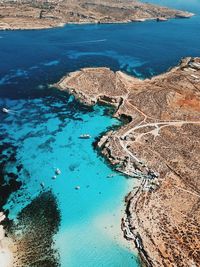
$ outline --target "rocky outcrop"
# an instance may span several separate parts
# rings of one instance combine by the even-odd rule
[[[55,85],[60,89],[73,93],[81,102],[91,105],[100,102],[103,97],[104,102],[114,106],[115,110],[114,117],[129,116],[129,122],[117,130],[112,130],[102,137],[98,144],[102,154],[120,171],[131,177],[137,178],[140,183],[127,200],[126,216],[122,222],[125,222],[126,236],[132,236],[137,247],[146,265],[159,267],[164,266],[174,266],[181,267],[196,266],[200,264],[198,253],[200,249],[200,239],[198,234],[200,230],[200,207],[199,203],[200,191],[200,183],[199,179],[200,163],[199,155],[200,151],[200,120],[199,116],[200,108],[200,58],[186,58],[181,61],[180,65],[161,75],[143,81],[129,76],[121,72],[114,72],[106,68],[84,69],[68,75]]]

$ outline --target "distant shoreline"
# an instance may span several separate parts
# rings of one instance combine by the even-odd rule
[[[52,1],[48,3],[43,0],[33,3],[17,3],[10,1],[6,2],[4,1],[0,3],[0,30],[30,30],[47,29],[64,26],[66,24],[113,24],[137,22],[142,22],[149,20],[165,21],[174,18],[189,18],[195,15],[190,12],[173,9],[152,4],[135,1],[132,3],[126,0],[117,2],[104,0],[102,4],[94,0],[93,3],[89,3],[85,0],[79,1],[75,0],[72,2],[68,2],[68,0],[62,1],[62,3],[57,3],[57,1]]]
[[[163,19],[161,18],[148,18],[138,19],[127,21],[114,21],[96,22],[92,21],[76,22],[67,22],[59,23],[54,25],[50,25],[36,26],[24,27],[5,27],[1,25],[1,21],[0,24],[0,31],[15,31],[19,30],[24,31],[29,31],[46,30],[60,28],[64,27],[68,25],[100,25],[121,24],[140,23],[149,21],[162,22],[168,21],[174,19],[188,19],[196,15],[192,13],[191,14],[189,17],[173,17],[161,20]]]

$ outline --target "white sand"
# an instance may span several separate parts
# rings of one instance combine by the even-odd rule
[[[5,214],[4,216],[3,212],[0,212],[0,267],[12,267],[13,265],[13,256],[11,250],[9,248],[9,238],[5,237],[5,231],[2,225],[1,226],[1,222],[5,219]]]
[[[0,248],[0,261],[1,267],[12,267],[13,265],[13,259],[12,254],[9,250],[9,249]],[[2,245],[0,242],[0,246]]]

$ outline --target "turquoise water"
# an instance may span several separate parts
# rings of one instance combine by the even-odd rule
[[[19,179],[24,182],[22,189],[12,194],[5,208],[10,210],[10,218],[15,218],[18,212],[36,196],[41,189],[41,181],[48,188],[52,188],[57,197],[62,218],[60,229],[55,241],[61,256],[61,266],[123,266],[124,262],[128,266],[137,266],[135,258],[123,244],[120,231],[120,216],[123,198],[132,182],[117,174],[112,178],[107,178],[113,171],[97,155],[93,148],[92,143],[99,134],[113,125],[118,125],[119,121],[104,115],[105,108],[96,107],[92,110],[86,109],[82,106],[77,104],[71,96],[56,93],[40,99],[28,100],[14,100],[6,102],[10,109],[15,110],[15,114],[2,117],[5,137],[3,142],[9,142],[12,136],[12,144],[19,144],[14,162],[9,162],[3,172],[18,173]],[[78,139],[82,133],[89,133],[93,138],[86,140]],[[62,173],[56,179],[52,179],[56,168],[60,169]],[[75,186],[80,186],[80,190],[75,190]],[[21,165],[22,167],[20,171],[15,170]]]
[[[191,12],[195,14],[200,14],[200,4],[199,0],[166,0],[143,0],[143,2],[147,2],[162,5],[160,6],[165,6],[182,10],[185,10]]]
[[[182,56],[200,56],[200,37],[199,33],[200,21],[199,13],[200,3],[194,1],[190,6],[187,1],[153,1],[160,2],[180,8],[184,8],[196,12],[197,16],[189,20],[171,20],[164,23],[149,22],[114,25],[70,25],[63,28],[46,30],[28,31],[0,32],[0,107],[7,107],[15,112],[8,115],[0,114],[0,172],[8,183],[14,179],[22,182],[22,188],[12,194],[4,208],[9,210],[9,218],[15,218],[19,211],[41,192],[41,182],[46,189],[52,189],[58,200],[58,205],[61,212],[61,224],[58,233],[55,237],[55,246],[59,252],[62,267],[102,267],[139,266],[135,257],[128,247],[127,243],[123,241],[120,226],[121,213],[124,209],[123,199],[135,182],[126,179],[111,169],[98,154],[94,149],[92,143],[103,132],[120,122],[108,116],[107,108],[97,106],[93,109],[84,107],[67,94],[48,87],[52,83],[57,81],[68,72],[84,67],[107,66],[114,70],[120,69],[132,75],[143,78],[158,74],[177,64]],[[88,132],[93,138],[86,140],[80,140],[79,135]],[[63,172],[56,179],[52,179],[57,167]],[[80,190],[75,190],[75,186],[80,186]],[[107,178],[112,173],[114,178]]]

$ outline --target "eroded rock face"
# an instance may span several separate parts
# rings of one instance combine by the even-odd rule
[[[139,248],[141,255],[145,257],[149,266],[178,266],[200,266],[200,260],[199,254],[200,248],[200,206],[199,202],[200,196],[200,181],[199,176],[200,168],[200,58],[185,58],[179,65],[166,73],[144,81],[128,76],[121,72],[114,72],[106,68],[86,69],[70,74],[58,83],[57,87],[72,93],[81,101],[87,104],[92,105],[103,100],[107,103],[116,107],[115,117],[129,116],[132,121],[115,131],[110,131],[98,142],[103,155],[107,157],[111,164],[116,165],[118,170],[141,180],[141,185],[127,199],[127,216],[126,221],[133,236],[138,238],[138,232],[142,239],[142,249]]]
[[[13,267],[22,267],[26,266],[33,267],[55,267],[59,266],[59,256],[57,252],[53,247],[53,236],[57,233],[60,222],[60,214],[57,205],[56,199],[52,192],[48,191],[49,192],[43,192],[37,197],[27,206],[22,210],[18,216],[18,219],[16,223],[11,223],[11,224],[7,232],[12,241],[12,251],[14,259]]]
[[[140,2],[135,0],[122,0],[118,1],[110,0],[99,1],[75,0],[67,0],[57,1],[53,0],[49,1],[41,0],[30,1],[26,0],[22,1],[12,1],[2,0],[0,3],[0,29],[31,29],[48,28],[57,26],[61,26],[65,23],[115,23],[120,22],[143,21],[147,19],[154,19],[165,20],[169,18],[187,18],[194,15],[190,13],[157,6]]]

